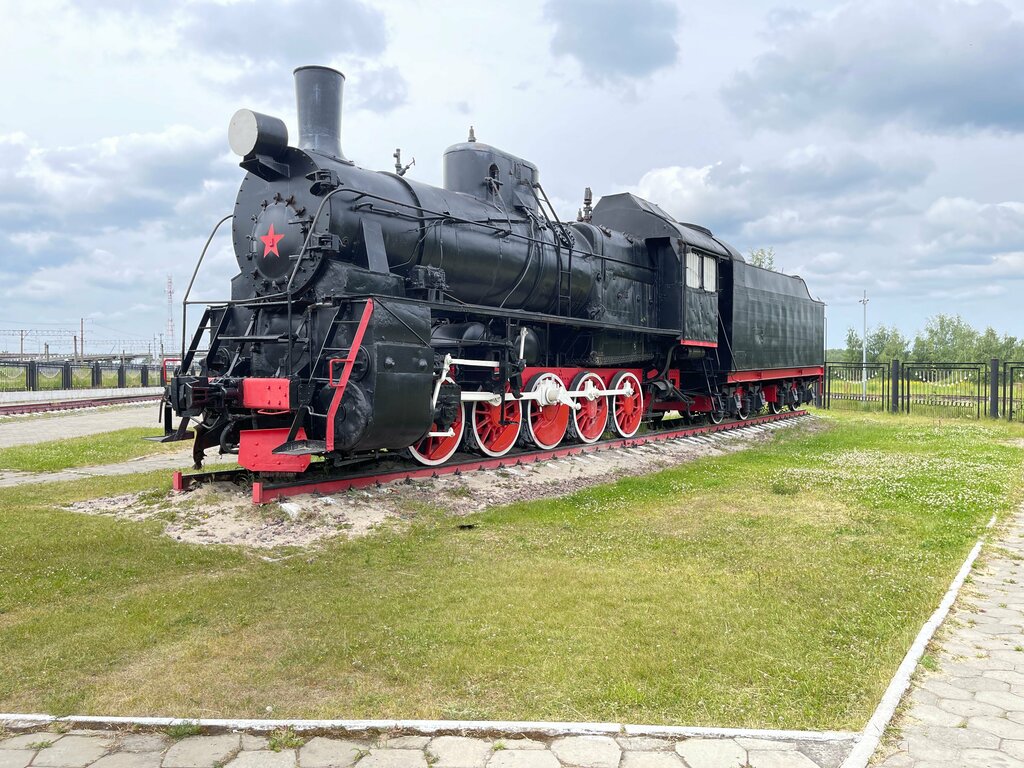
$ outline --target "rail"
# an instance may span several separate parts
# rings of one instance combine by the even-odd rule
[[[580,455],[609,449],[635,447],[649,443],[731,430],[757,428],[763,424],[808,416],[804,410],[757,416],[741,421],[730,421],[717,424],[647,432],[630,438],[615,438],[588,444],[577,444],[550,449],[518,450],[500,458],[490,458],[467,455],[439,466],[425,467],[415,464],[411,460],[395,459],[360,470],[353,464],[349,471],[337,472],[326,462],[317,465],[295,480],[277,482],[261,478],[244,469],[215,470],[197,473],[176,472],[173,477],[173,489],[180,492],[202,483],[217,481],[252,481],[252,502],[262,504],[292,496],[315,492],[329,494],[395,481],[517,466],[557,458]]]

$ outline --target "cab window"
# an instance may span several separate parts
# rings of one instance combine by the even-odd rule
[[[686,255],[686,286],[689,288],[701,288],[701,255],[690,250]]]
[[[712,292],[717,292],[717,260],[713,257],[705,256],[703,259],[703,287],[705,291]]]

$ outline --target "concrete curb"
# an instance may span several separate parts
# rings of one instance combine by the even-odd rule
[[[900,701],[910,685],[911,677],[935,632],[944,620],[957,597],[981,550],[988,532],[994,525],[997,518],[993,515],[987,525],[986,529],[970,552],[935,611],[921,629],[896,672],[862,734],[841,768],[866,768],[891,720]]]
[[[151,717],[56,716],[41,714],[13,714],[0,714],[0,721],[9,727],[26,729],[55,723],[110,727],[136,726],[162,728],[182,724],[192,724],[204,729],[223,730],[270,731],[286,727],[297,731],[320,730],[358,733],[370,731],[398,731],[423,734],[468,733],[503,735],[533,734],[547,736],[580,735],[611,735],[707,738],[751,738],[771,740],[794,740],[820,742],[856,740],[861,734],[852,732],[829,732],[758,729],[708,728],[677,726],[635,725],[612,723],[575,723],[532,721],[374,720],[325,719],[321,720],[222,719]]]

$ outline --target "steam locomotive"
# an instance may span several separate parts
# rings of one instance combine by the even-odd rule
[[[342,154],[340,137],[343,74],[322,66],[295,69],[299,129],[298,146],[290,146],[284,121],[243,108],[230,119],[229,142],[245,172],[230,221],[239,274],[232,279],[230,300],[207,306],[165,394],[169,408],[182,418],[175,436],[183,439],[192,422],[197,469],[209,448],[237,454],[240,466],[259,472],[302,473],[318,455],[339,466],[356,458],[406,452],[423,465],[442,465],[461,449],[496,458],[524,445],[548,450],[567,440],[593,444],[609,432],[627,438],[670,413],[717,422],[808,403],[823,372],[823,304],[810,298],[804,280],[749,265],[738,252],[701,226],[679,223],[656,205],[629,193],[605,195],[594,205],[588,188],[576,222],[560,221],[540,183],[537,165],[481,142],[474,135],[444,151],[441,188],[408,179],[397,151],[395,173],[359,169]]]

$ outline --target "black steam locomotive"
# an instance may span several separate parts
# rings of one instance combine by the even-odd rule
[[[823,305],[810,297],[803,280],[748,265],[739,253],[702,227],[677,222],[657,206],[630,194],[606,195],[593,207],[588,188],[577,222],[561,222],[543,190],[534,164],[470,138],[444,152],[442,188],[407,179],[397,151],[395,173],[363,170],[344,158],[340,144],[342,73],[321,66],[296,69],[299,145],[291,146],[282,120],[242,109],[231,120],[228,138],[246,173],[230,220],[239,273],[232,281],[231,300],[207,307],[167,391],[167,402],[182,419],[178,437],[194,422],[196,467],[209,447],[238,455],[239,465],[259,472],[301,472],[320,454],[335,462],[405,450],[424,465],[440,465],[462,449],[497,458],[520,444],[550,449],[567,439],[591,444],[610,431],[625,438],[670,412],[717,421],[807,403],[823,371]]]

